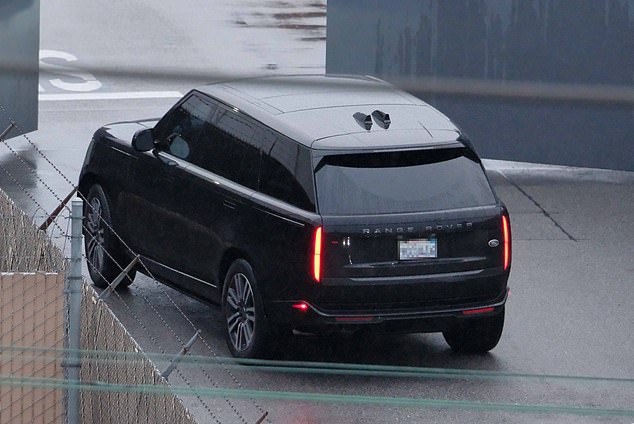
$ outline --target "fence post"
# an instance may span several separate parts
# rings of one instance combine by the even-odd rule
[[[70,270],[68,274],[67,291],[70,295],[69,310],[69,341],[67,359],[65,364],[68,369],[68,393],[67,414],[68,424],[80,424],[79,412],[80,408],[80,368],[81,364],[80,345],[81,295],[82,274],[81,269],[81,246],[82,240],[83,202],[79,199],[73,199],[71,209],[71,253]]]
[[[0,142],[4,142],[5,140],[5,139],[11,131],[13,129],[17,126],[16,125],[14,121],[10,121],[10,123],[8,127],[1,133],[0,134]]]

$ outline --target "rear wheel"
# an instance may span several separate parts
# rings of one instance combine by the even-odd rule
[[[462,353],[486,353],[495,347],[500,340],[504,324],[504,308],[498,315],[490,317],[476,318],[470,319],[443,333],[445,340],[454,351]]]
[[[226,338],[229,349],[233,356],[243,358],[254,358],[268,356],[274,349],[271,338],[271,333],[267,318],[264,313],[262,304],[253,270],[249,263],[242,259],[237,259],[230,267],[225,278],[223,292],[223,306],[226,325]]]
[[[102,187],[97,184],[91,187],[88,193],[84,210],[84,215],[85,251],[89,272],[94,285],[100,288],[105,288],[118,276],[121,271],[129,262],[128,255],[125,254],[117,237],[112,230],[112,217],[108,200]],[[125,287],[130,285],[135,277],[136,271],[132,270],[118,287]]]

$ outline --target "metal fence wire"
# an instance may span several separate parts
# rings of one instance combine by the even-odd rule
[[[229,408],[230,414],[244,424],[248,423],[243,414],[246,410],[251,410],[260,417],[264,417],[265,422],[270,422],[262,406],[254,399],[238,402],[225,396],[223,400]],[[198,330],[190,318],[179,306],[168,292],[153,276],[142,260],[139,264],[145,272],[153,281],[160,291],[169,301],[172,307],[176,309],[182,318],[196,331]],[[19,162],[32,172],[39,183],[43,185],[54,198],[63,203],[62,196],[58,195],[37,173],[35,169],[13,148],[6,142],[2,144],[16,157]],[[183,346],[185,341],[175,332],[170,323],[165,317],[147,297],[141,294],[141,297],[167,330],[172,334],[179,344]],[[27,135],[21,137],[74,189],[78,189],[75,185],[37,146]],[[218,415],[207,401],[200,396],[196,394],[197,401],[206,411],[209,418],[215,422],[220,423],[221,421]],[[222,367],[223,373],[230,378],[231,384],[241,389],[242,385],[229,368]],[[11,179],[37,207],[42,208],[39,204],[24,188],[20,187],[15,177],[4,169],[4,171]],[[217,357],[217,352],[205,338],[199,335],[198,339],[213,357]],[[207,370],[201,367],[200,371],[214,388],[219,387],[215,377],[209,374]],[[108,223],[103,222],[114,235],[132,255],[136,256],[119,235]],[[126,301],[115,292],[119,300],[125,305],[126,309],[144,329],[144,324],[128,306]],[[58,222],[59,218],[53,221],[53,233],[56,228],[68,239],[68,229],[64,231]],[[191,381],[180,370],[176,369],[176,374],[191,388]],[[122,271],[126,264],[118,263],[105,248],[104,252]],[[151,337],[155,346],[161,353],[165,353],[162,346],[155,337]],[[77,192],[77,196],[83,200],[85,205],[88,210],[92,207],[81,192]],[[12,125],[19,129],[20,125],[11,120]],[[0,110],[6,112],[4,106],[0,103]],[[64,211],[69,212],[69,208],[65,206]]]
[[[98,295],[88,284],[84,283],[82,292],[81,337],[82,350],[96,353],[83,358],[81,366],[81,381],[85,384],[112,384],[136,386],[147,385],[168,386],[167,381],[160,376],[160,372],[148,358],[143,355],[134,355],[126,361],[109,361],[110,356],[101,357],[98,352],[115,351],[121,353],[138,353],[142,350],[104,302],[97,300]],[[140,392],[87,391],[83,390],[81,394],[80,414],[83,424],[131,423],[150,424],[158,423],[181,424],[196,424],[194,420],[178,398],[168,392],[159,395]]]
[[[68,267],[62,253],[52,242],[50,236],[35,227],[31,218],[24,213],[0,190],[0,333],[0,375],[5,377],[31,379],[35,378],[64,379],[63,362],[66,347],[68,304],[64,287],[64,274]],[[145,385],[167,387],[167,382],[146,356],[104,302],[98,302],[96,292],[85,282],[82,291],[81,327],[82,331],[81,347],[83,351],[99,350],[139,354],[129,361],[105,361],[98,354],[86,356],[81,365],[81,382],[89,384],[115,384],[127,386]],[[88,390],[81,393],[80,414],[82,423],[131,423],[152,424],[157,423],[194,424],[195,422],[179,399],[168,390],[159,395],[140,392],[105,392]],[[65,394],[62,388],[45,388],[28,385],[0,385],[0,423],[62,423],[65,418]],[[56,222],[56,227],[66,238],[69,231]]]
[[[33,226],[30,218],[23,212],[8,198],[4,192],[0,191],[0,239],[0,271],[25,272],[41,271],[48,272],[64,272],[64,259],[62,253],[54,247],[46,233],[40,232]]]

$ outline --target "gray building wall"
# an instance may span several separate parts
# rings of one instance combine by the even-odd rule
[[[420,76],[431,76],[566,83],[634,85],[634,0],[329,0],[326,68],[329,73],[372,74],[389,80]],[[609,108],[576,104],[551,103],[546,104],[535,101],[513,102],[479,98],[463,98],[415,93],[444,112],[472,138],[481,155],[488,158],[630,170],[634,172],[634,108]]]
[[[10,120],[14,120],[20,128],[11,131],[9,137],[36,130],[38,121],[38,86],[39,46],[39,0],[0,0],[0,133],[8,126]]]

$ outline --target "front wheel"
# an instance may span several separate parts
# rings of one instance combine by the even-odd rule
[[[110,204],[103,188],[96,183],[89,190],[84,208],[84,232],[85,250],[89,273],[95,286],[105,288],[118,276],[122,269],[129,261],[128,256],[124,254],[117,236],[113,231],[111,209]],[[134,279],[136,271],[132,270],[118,287],[125,287],[130,285]]]
[[[226,325],[226,339],[230,352],[234,357],[245,358],[255,358],[267,356],[274,350],[272,343],[268,321],[264,313],[262,304],[253,270],[249,263],[242,259],[237,259],[230,267],[225,277],[222,301]]]
[[[491,317],[475,318],[466,320],[449,330],[442,333],[446,341],[455,352],[464,353],[486,353],[495,347],[500,340],[504,324],[504,308],[499,314]]]

